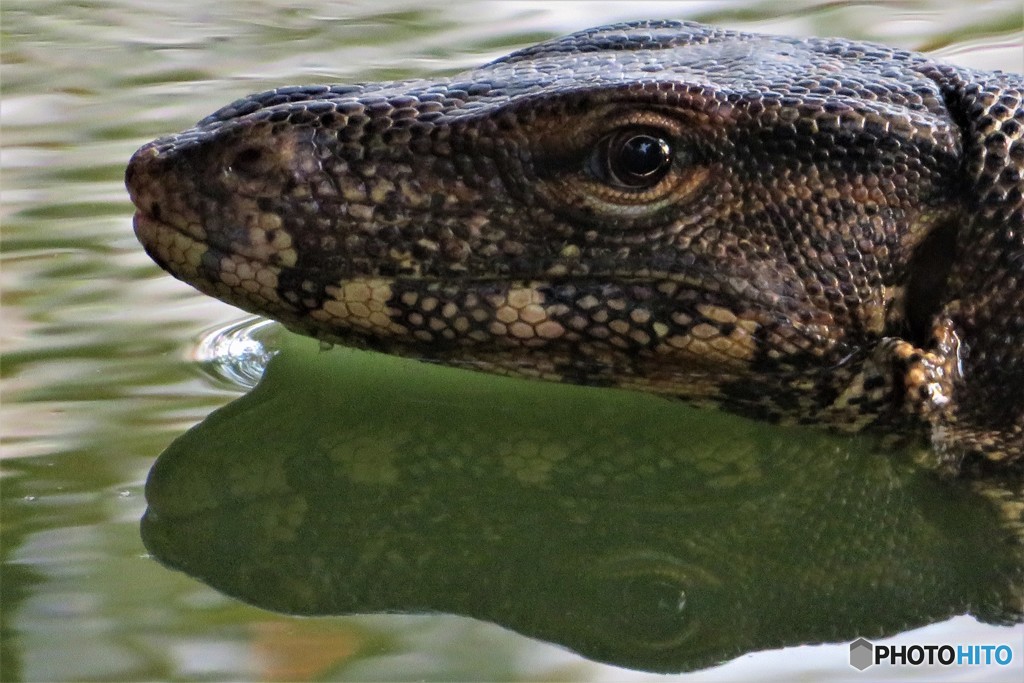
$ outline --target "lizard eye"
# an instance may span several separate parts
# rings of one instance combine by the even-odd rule
[[[642,189],[654,186],[665,176],[671,165],[673,156],[671,145],[664,135],[657,131],[639,128],[629,128],[607,136],[600,141],[590,162],[590,171],[603,182],[625,189]]]

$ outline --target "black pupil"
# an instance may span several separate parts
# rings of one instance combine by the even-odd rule
[[[643,133],[638,133],[621,138],[618,144],[611,147],[610,170],[619,181],[631,186],[653,184],[660,179],[659,172],[666,170],[671,160],[671,150],[667,141],[662,138]]]

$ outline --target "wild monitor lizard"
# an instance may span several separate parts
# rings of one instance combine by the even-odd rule
[[[848,40],[765,36],[676,21],[644,21],[594,28],[531,47],[451,78],[365,84],[280,88],[235,101],[182,133],[153,141],[136,152],[126,172],[138,237],[158,265],[207,294],[327,341],[481,370],[677,396],[762,419],[926,435],[942,463],[1024,463],[1024,80],[1021,75],[963,69],[911,52]]]

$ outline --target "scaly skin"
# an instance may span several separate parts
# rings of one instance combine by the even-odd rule
[[[641,22],[596,28],[535,46],[449,79],[279,89],[236,101],[181,134],[149,142],[134,155],[126,174],[140,240],[161,267],[206,293],[324,340],[493,372],[657,392],[764,419],[926,435],[941,463],[1024,463],[1024,116],[1021,75],[969,71],[887,47],[835,39],[794,39],[738,33],[685,22]]]

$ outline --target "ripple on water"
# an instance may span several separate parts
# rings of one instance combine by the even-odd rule
[[[282,329],[279,323],[256,316],[249,316],[225,326],[220,326],[206,330],[201,336],[190,357],[215,381],[231,388],[247,390],[255,387],[261,378],[270,360],[278,351],[276,340]]]

